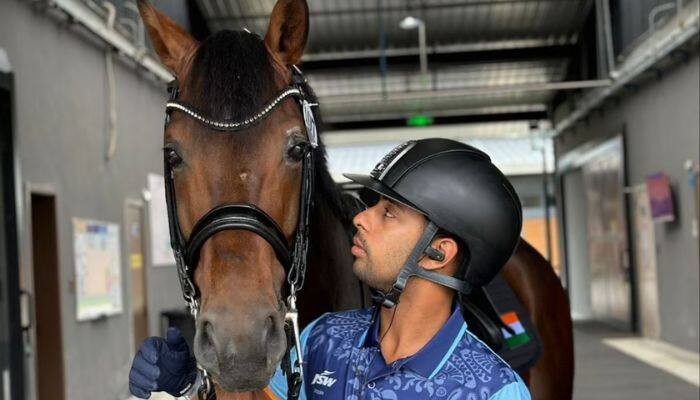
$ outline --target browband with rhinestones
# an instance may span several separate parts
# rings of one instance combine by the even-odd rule
[[[244,129],[258,122],[262,119],[288,97],[295,97],[304,98],[303,92],[296,88],[289,88],[284,90],[270,102],[257,114],[251,117],[241,121],[232,122],[224,121],[218,121],[205,116],[194,107],[179,101],[170,101],[166,103],[166,112],[173,110],[178,110],[183,112],[209,128],[222,131],[232,131]]]

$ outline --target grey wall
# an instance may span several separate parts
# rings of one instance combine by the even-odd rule
[[[164,87],[142,77],[119,62],[115,62],[119,137],[115,159],[107,163],[104,159],[107,137],[107,97],[104,52],[96,44],[42,14],[34,11],[26,1],[2,0],[0,4],[0,44],[7,52],[15,74],[16,125],[15,131],[22,183],[49,184],[56,188],[62,324],[67,399],[122,399],[128,396],[127,378],[131,359],[129,302],[130,282],[126,262],[125,244],[122,237],[122,269],[124,312],[101,321],[76,322],[76,298],[70,287],[74,277],[73,243],[71,217],[79,217],[110,221],[123,225],[125,197],[140,199],[148,172],[162,173],[161,149],[162,141],[163,106],[166,95]],[[151,327],[155,327],[160,309],[183,306],[174,267],[148,268],[148,287]],[[30,241],[25,232],[19,240],[25,254]]]
[[[699,96],[700,56],[696,53],[690,55],[690,60],[664,73],[661,79],[649,81],[633,93],[625,95],[616,104],[609,104],[601,111],[594,112],[589,118],[555,140],[555,153],[558,157],[586,142],[618,134],[624,129],[626,136],[628,185],[642,184],[648,174],[662,170],[669,176],[675,197],[677,212],[677,222],[655,225],[658,270],[662,339],[697,352],[700,348],[698,336],[700,308],[699,303],[699,281],[698,238],[691,235],[691,220],[694,216],[694,192],[688,185],[684,163],[688,158],[698,163],[700,156],[700,101]]]

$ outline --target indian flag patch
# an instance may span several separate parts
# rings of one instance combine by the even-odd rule
[[[512,349],[530,342],[531,340],[530,336],[528,335],[515,312],[509,312],[501,315],[500,316],[503,323],[510,327],[514,333],[513,334],[502,328],[501,329],[508,347]]]

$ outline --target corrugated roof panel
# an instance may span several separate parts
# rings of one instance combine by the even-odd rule
[[[387,41],[390,48],[415,47],[415,32],[403,30],[398,25],[400,20],[409,15],[417,16],[425,21],[429,46],[436,45],[529,38],[544,38],[570,35],[578,31],[592,0],[453,1],[423,0],[420,5],[393,0],[369,1],[308,0],[311,29],[308,44],[310,53],[332,52],[342,50],[361,50],[369,48],[377,48],[379,19],[382,15],[387,35]],[[197,0],[209,22],[218,21],[228,29],[240,29],[245,26],[263,35],[275,0],[247,1],[225,0],[239,7],[229,7],[229,12],[219,3],[224,0]]]
[[[565,77],[568,53],[555,58],[547,50],[557,51],[559,45],[573,43],[592,4],[592,0],[407,0],[308,0],[310,15],[310,29],[305,60],[342,60],[346,58],[360,58],[362,67],[306,71],[310,82],[323,104],[324,117],[328,120],[356,120],[364,114],[369,119],[378,119],[382,116],[399,117],[419,112],[472,115],[498,109],[533,108],[544,109],[555,91],[531,87],[511,93],[484,93],[483,87],[531,85],[562,81]],[[238,29],[245,27],[261,35],[265,35],[270,14],[277,0],[197,0],[212,29]],[[418,31],[400,29],[399,22],[410,14],[425,21],[429,53],[462,53],[500,49],[521,49],[537,47],[546,50],[530,60],[523,60],[523,51],[497,53],[503,61],[473,62],[455,66],[445,61],[451,57],[431,57],[427,81],[418,72]],[[386,54],[416,56],[415,65],[408,64],[411,58],[400,58],[401,67],[389,62],[387,75],[383,79],[379,70],[379,59],[374,66],[367,59],[378,57],[380,33],[382,25],[386,36]],[[419,98],[401,95],[421,91]],[[467,92],[470,88],[478,88],[477,93]]]
[[[563,80],[565,71],[566,61],[553,59],[514,62],[484,63],[446,66],[442,65],[437,68],[429,69],[430,81],[429,89],[434,88],[439,90],[512,84],[554,82]],[[350,94],[369,94],[382,92],[382,78],[378,70],[356,69],[333,69],[335,70],[309,72],[307,76],[317,95],[321,97]],[[387,75],[385,84],[388,92],[402,92],[422,90],[426,89],[421,83],[421,76],[417,68],[390,68]]]

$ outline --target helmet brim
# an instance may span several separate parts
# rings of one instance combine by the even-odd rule
[[[392,189],[378,180],[368,175],[354,174],[341,174],[345,177],[369,190],[406,206],[424,215],[428,215],[425,212]]]

